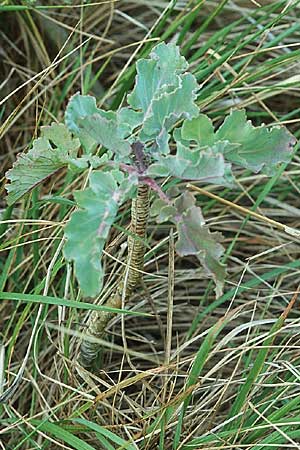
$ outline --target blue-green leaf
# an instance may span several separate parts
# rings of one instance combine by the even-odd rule
[[[101,255],[111,227],[115,220],[119,205],[128,197],[132,196],[134,187],[137,182],[134,178],[125,178],[123,174],[119,171],[104,172],[98,171],[93,171],[90,176],[89,183],[89,187],[83,191],[76,191],[74,195],[77,203],[80,209],[74,212],[65,228],[65,234],[67,241],[64,250],[65,255],[68,260],[73,260],[75,264],[75,272],[81,289],[86,296],[95,296],[101,291],[103,278],[103,271],[101,263]]]
[[[140,111],[136,111],[127,107],[124,107],[117,111],[117,115],[118,127],[120,136],[127,137],[129,137],[134,130],[142,123],[143,119],[143,115]]]
[[[215,141],[214,128],[211,120],[207,116],[203,114],[199,114],[196,118],[189,120],[185,120],[181,129],[181,136],[184,140],[189,141],[195,141],[200,147],[204,147],[213,145]]]
[[[131,147],[129,142],[120,136],[120,128],[118,128],[117,116],[115,115],[108,119],[97,113],[97,114],[92,115],[78,120],[78,127],[82,130],[98,144],[103,145],[106,149],[110,150],[117,156],[125,156],[129,155],[131,151]]]
[[[178,142],[176,155],[170,155],[163,157],[157,158],[157,162],[151,165],[148,170],[148,176],[167,176],[171,175],[181,179],[192,180],[200,180],[214,183],[217,178],[220,182],[224,176],[223,183],[225,185],[225,176],[227,168],[222,153],[218,152],[218,148],[205,148],[201,151],[183,146],[180,142]],[[230,172],[230,167],[228,169]]]
[[[247,121],[245,110],[235,110],[227,117],[222,125],[218,130],[216,134],[216,141],[225,140],[238,145],[225,150],[225,156],[227,160],[256,172],[263,170],[269,175],[274,174],[278,168],[278,164],[282,162],[289,162],[292,154],[292,148],[297,140],[290,134],[286,128],[277,126],[268,128],[264,125],[255,128],[250,121]]]
[[[62,124],[53,123],[51,126],[42,127],[41,137],[33,141],[33,146],[27,153],[23,153],[19,155],[11,170],[7,172],[6,176],[10,183],[5,186],[8,192],[7,201],[9,205],[14,203],[33,188],[63,167],[73,163],[76,158],[80,143],[78,139],[72,137],[66,127]]]
[[[158,98],[163,93],[173,88],[178,85],[179,76],[188,69],[188,65],[184,57],[180,55],[179,48],[173,44],[161,43],[154,47],[148,59],[141,59],[136,63],[137,74],[135,86],[131,94],[128,95],[128,102],[134,109],[141,110],[145,113],[151,108],[151,104],[154,98]]]
[[[197,92],[199,87],[195,78],[191,73],[187,72],[188,65],[184,57],[180,55],[179,48],[173,44],[159,43],[152,51],[148,59],[142,59],[137,62],[137,75],[134,89],[127,99],[129,106],[116,111],[105,111],[97,108],[95,98],[88,96],[84,96],[77,94],[71,98],[66,110],[65,121],[70,130],[79,138],[85,150],[89,153],[96,144],[100,144],[114,153],[117,159],[123,159],[131,153],[131,144],[134,140],[143,142],[156,141],[156,149],[160,153],[169,154],[169,131],[180,118],[186,118],[191,119],[197,116],[199,110],[195,102]],[[131,137],[134,132],[135,138]]]
[[[78,121],[80,119],[94,114],[98,112],[95,98],[91,96],[83,96],[78,93],[70,98],[66,109],[65,116],[65,122],[69,130],[76,135],[79,139],[83,148],[87,154],[93,153],[97,145],[94,139],[89,136],[85,131],[79,128]]]
[[[225,160],[256,172],[263,171],[270,176],[276,172],[279,163],[289,161],[292,155],[292,148],[296,141],[286,128],[278,126],[268,128],[264,125],[258,127],[254,127],[251,122],[247,120],[245,110],[235,110],[230,113],[218,130],[214,132],[212,122],[205,115],[201,114],[196,118],[185,121],[181,129],[181,133],[177,131],[177,136],[185,140],[185,142],[191,142],[195,141],[198,145],[197,149],[200,153],[202,148],[207,146],[212,148],[217,146],[219,150],[224,156]]]
[[[132,131],[142,122],[142,114],[127,107],[121,108],[118,112],[112,111],[105,111],[97,107],[95,98],[87,95],[85,96],[77,93],[71,99],[68,104],[65,115],[65,121],[68,127],[80,140],[87,154],[92,153],[99,144],[110,150],[117,155],[126,156],[131,152],[130,142],[127,138],[131,135]]]
[[[166,153],[165,147],[166,143],[166,133],[176,122],[179,118],[194,118],[198,113],[198,108],[195,102],[196,94],[199,88],[195,77],[190,73],[186,72],[188,65],[184,57],[180,55],[178,46],[171,44],[159,43],[152,51],[148,59],[142,59],[137,62],[137,73],[135,86],[132,92],[127,98],[129,105],[134,109],[143,112],[142,129],[138,139],[146,142],[162,134],[164,137],[164,153]]]
[[[87,95],[85,96],[77,93],[71,97],[67,106],[65,114],[65,122],[70,131],[71,131],[75,134],[80,134],[81,131],[78,125],[78,120],[92,115],[97,113],[100,111],[97,107],[95,98],[91,96]]]
[[[190,73],[185,73],[180,79],[177,86],[171,92],[166,87],[166,92],[161,93],[158,98],[154,98],[152,102],[152,110],[150,115],[144,119],[143,128],[143,133],[149,137],[153,137],[160,133],[162,129],[170,130],[173,125],[182,117],[195,117],[198,113],[198,108],[195,104],[196,92],[199,89],[195,77]]]
[[[162,199],[157,199],[153,204],[151,210],[151,214],[156,217],[158,223],[169,221],[173,222],[177,227],[178,233],[178,240],[176,244],[176,251],[181,256],[195,255],[199,260],[208,274],[213,277],[216,285],[216,293],[218,297],[222,294],[226,271],[225,266],[220,260],[224,252],[224,249],[220,242],[222,238],[221,234],[216,232],[211,233],[205,222],[200,208],[195,205],[195,197],[189,192],[185,192],[167,205]]]
[[[214,130],[212,122],[206,115],[201,114],[190,120],[185,120],[181,128],[175,129],[173,135],[177,145],[176,155],[166,155],[161,152],[153,152],[153,157],[156,161],[150,166],[148,172],[148,176],[174,176],[178,178],[189,180],[197,180],[205,182],[230,186],[234,184],[234,178],[231,171],[231,162],[256,172],[263,171],[268,175],[272,175],[277,169],[279,163],[289,161],[292,155],[292,148],[295,143],[295,138],[283,127],[268,128],[264,126],[255,128],[247,118],[244,110],[232,111],[216,133]]]
[[[200,207],[195,206],[195,198],[192,198],[189,205],[184,207],[181,218],[177,223],[178,236],[179,236],[176,246],[177,253],[181,256],[195,255],[199,260],[205,269],[208,275],[212,275],[216,285],[216,293],[217,297],[221,296],[223,292],[223,287],[226,273],[225,266],[220,260],[224,252],[224,249],[220,242],[222,238],[221,234],[216,232],[211,233],[203,218]],[[191,194],[187,192],[183,194],[184,197],[191,196]]]

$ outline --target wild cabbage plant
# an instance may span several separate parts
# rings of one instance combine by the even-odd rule
[[[74,262],[75,274],[84,297],[95,297],[101,292],[104,278],[101,256],[120,207],[124,202],[131,201],[131,225],[129,230],[127,263],[117,288],[105,305],[120,308],[123,299],[127,300],[140,281],[143,266],[147,221],[150,207],[152,215],[158,223],[168,222],[177,228],[178,235],[176,249],[179,256],[195,255],[209,277],[213,277],[217,296],[222,294],[225,276],[225,266],[221,261],[224,250],[219,233],[210,231],[193,194],[187,189],[164,191],[162,184],[168,176],[178,180],[232,187],[235,182],[233,167],[238,166],[270,176],[276,172],[279,164],[290,160],[295,139],[284,127],[255,127],[248,121],[244,110],[232,110],[217,130],[206,115],[200,113],[196,100],[200,88],[194,75],[188,72],[188,64],[176,45],[160,43],[152,51],[147,59],[140,59],[136,65],[137,73],[133,90],[127,96],[127,105],[116,111],[106,111],[97,107],[94,97],[75,94],[70,100],[65,113],[65,124],[57,123],[41,128],[41,136],[33,142],[32,148],[25,154],[21,154],[7,176],[10,182],[7,186],[9,204],[13,204],[33,188],[64,167],[76,172],[88,171],[88,187],[73,194],[77,207],[64,229],[65,239],[64,254],[66,259]],[[92,312],[87,335],[101,338],[111,315],[106,312]],[[98,345],[87,340],[82,344],[82,363],[89,366],[97,354]],[[149,192],[155,200],[149,204]],[[99,145],[102,153],[99,157]]]

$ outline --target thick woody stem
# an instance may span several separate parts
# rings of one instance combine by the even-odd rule
[[[131,223],[130,227],[131,235],[128,236],[128,261],[129,269],[126,284],[126,289],[132,290],[136,288],[141,279],[142,275],[141,271],[143,270],[144,264],[145,242],[147,225],[149,214],[149,186],[145,184],[140,184],[138,188],[137,197],[132,200],[131,213]]]
[[[146,235],[147,222],[149,214],[149,186],[145,184],[140,184],[138,188],[137,197],[132,200],[131,211],[131,215],[130,234],[128,238],[128,253],[126,266],[120,282],[115,291],[104,305],[108,307],[121,308],[123,298],[127,301],[141,280],[144,263],[145,244],[144,243]],[[114,313],[92,311],[87,330],[85,333],[85,337],[103,339],[105,335],[107,325],[114,316]],[[90,367],[101,349],[100,344],[83,338],[81,347],[80,362],[85,367]]]

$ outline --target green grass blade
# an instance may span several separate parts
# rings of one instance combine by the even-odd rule
[[[83,419],[77,418],[79,419],[73,419],[73,421],[80,424],[85,426],[91,430],[92,430],[98,433],[111,441],[119,446],[119,449],[136,450],[136,447],[126,441],[109,430],[93,422]]]
[[[185,390],[187,394],[184,400],[182,408],[179,415],[178,422],[176,428],[174,441],[173,448],[174,450],[179,447],[184,417],[187,409],[190,403],[193,393],[193,387],[197,385],[198,379],[205,364],[212,348],[215,340],[224,327],[232,318],[235,315],[236,311],[232,310],[226,317],[222,317],[210,330],[199,349],[197,353],[188,377],[186,383]]]
[[[206,19],[202,25],[200,26],[189,40],[184,46],[182,50],[182,54],[185,55],[190,49],[198,40],[202,33],[206,30],[209,25],[217,15],[221,12],[228,1],[229,0],[222,0],[218,5]]]
[[[77,450],[97,450],[96,448],[88,444],[81,439],[74,435],[70,432],[58,425],[51,422],[40,422],[37,420],[33,420],[31,423],[38,427],[38,429],[53,436],[54,438],[59,439],[69,445],[73,448]]]
[[[280,330],[284,323],[298,296],[298,290],[294,295],[290,302],[281,315],[271,328],[268,336],[263,343],[262,348],[259,350],[245,382],[243,384],[238,394],[237,395],[229,414],[228,419],[232,418],[242,412],[250,391],[261,372],[265,363],[267,357],[271,346],[277,334]],[[229,426],[232,426],[231,422]]]
[[[104,311],[122,314],[126,314],[138,316],[149,316],[149,314],[142,313],[115,308],[105,307],[105,306],[82,302],[78,302],[62,298],[56,297],[46,296],[35,294],[12,293],[10,292],[0,292],[0,299],[5,300],[20,301],[34,303],[38,303],[63,306],[80,309]]]

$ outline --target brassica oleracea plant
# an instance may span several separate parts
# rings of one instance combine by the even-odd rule
[[[279,164],[290,160],[295,139],[284,127],[254,126],[247,120],[245,110],[233,109],[216,130],[208,115],[200,113],[197,103],[197,95],[200,88],[194,75],[188,71],[188,64],[176,45],[161,43],[153,48],[148,58],[139,60],[136,65],[137,73],[133,90],[127,96],[126,105],[117,111],[109,111],[98,108],[94,97],[75,94],[70,100],[65,111],[65,123],[56,123],[41,128],[41,136],[33,142],[32,148],[25,154],[21,154],[7,175],[8,204],[12,205],[33,188],[64,167],[74,172],[88,171],[88,188],[73,193],[77,206],[64,229],[65,237],[64,255],[67,260],[73,261],[75,274],[83,295],[87,297],[97,297],[102,290],[104,277],[101,256],[120,207],[125,202],[131,201],[131,221],[128,239],[127,260],[118,286],[105,305],[120,309],[123,299],[127,300],[140,282],[143,268],[147,223],[150,212],[158,223],[167,222],[177,229],[176,250],[179,256],[195,255],[209,277],[213,278],[217,297],[222,294],[226,271],[221,260],[224,250],[220,233],[210,231],[193,194],[189,189],[173,189],[165,191],[161,183],[171,177],[181,181],[180,186],[189,181],[206,184],[233,186],[235,182],[233,167],[239,166],[253,171],[271,175],[277,171]],[[93,311],[86,334],[93,337],[102,337],[112,313]],[[84,340],[81,349],[81,362],[89,367],[98,353],[98,345],[90,340]]]

